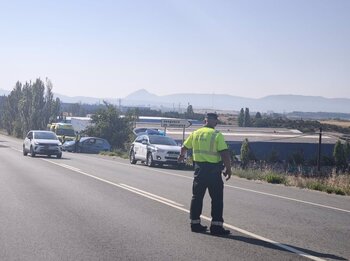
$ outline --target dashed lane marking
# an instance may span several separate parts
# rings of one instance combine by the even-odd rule
[[[173,201],[139,189],[120,183],[115,183],[84,172],[78,169],[65,164],[57,163],[46,159],[42,159],[42,160],[70,170],[75,172],[97,180],[120,188],[127,190],[131,192],[150,199],[182,211],[188,213],[189,213],[189,210],[182,207],[182,205]],[[281,243],[267,238],[248,231],[226,223],[224,223],[224,226],[232,229],[240,233],[244,234],[262,241],[264,241],[279,247],[280,248],[296,254],[303,257],[313,260],[318,261],[325,261],[325,260],[312,255],[306,253],[292,247],[285,245]],[[211,218],[202,215],[201,218],[206,220],[211,221]]]

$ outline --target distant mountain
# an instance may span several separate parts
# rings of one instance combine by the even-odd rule
[[[161,104],[164,106],[187,107],[187,104],[191,104],[195,108],[199,108],[223,110],[234,110],[238,111],[242,108],[248,108],[252,111],[266,112],[271,111],[279,113],[296,111],[313,112],[327,112],[350,113],[350,99],[344,98],[326,98],[318,96],[286,95],[274,95],[268,96],[258,99],[235,96],[223,94],[195,94],[191,93],[183,94],[176,94],[160,96],[150,93],[145,90],[139,90],[125,97],[122,102],[124,104],[146,104],[157,105]]]
[[[195,109],[226,110],[231,110],[238,111],[242,108],[249,108],[251,112],[274,112],[278,113],[301,112],[323,112],[346,113],[350,113],[350,99],[346,98],[326,98],[319,96],[285,95],[272,95],[257,99],[235,96],[224,94],[207,94],[183,93],[159,96],[151,93],[143,88],[128,95],[124,98],[98,98],[81,96],[71,97],[55,93],[55,97],[59,97],[63,102],[70,103],[74,103],[78,102],[82,103],[93,104],[101,103],[105,100],[113,104],[117,104],[121,103],[122,106],[142,106],[156,108],[167,108],[171,109],[186,108],[190,103]],[[0,89],[0,95],[8,95],[10,91]]]

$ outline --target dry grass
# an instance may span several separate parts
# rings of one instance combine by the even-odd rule
[[[288,176],[287,181],[288,185],[303,188],[307,188],[315,190],[323,191],[328,193],[332,193],[344,195],[350,195],[350,175],[333,175],[328,178],[305,178],[301,176]]]
[[[320,191],[342,195],[346,195],[350,196],[350,175],[346,174],[338,175],[334,173],[329,177],[320,178],[311,178],[302,176],[301,174],[296,176],[283,174],[284,173],[277,173],[270,170],[263,170],[245,169],[247,170],[239,169],[234,169],[233,172],[236,176],[250,180],[263,180],[267,182],[272,183],[283,184],[287,186],[292,186]]]
[[[349,127],[350,127],[350,121],[344,120],[323,120],[325,121],[320,121],[321,124],[327,124],[334,125],[346,128]]]

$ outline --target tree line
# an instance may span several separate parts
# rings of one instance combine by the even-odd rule
[[[304,133],[310,133],[319,132],[320,128],[324,131],[336,132],[346,134],[350,134],[350,127],[343,127],[335,125],[329,124],[323,124],[316,120],[305,120],[301,119],[299,120],[289,119],[280,114],[263,115],[258,111],[253,118],[250,114],[249,108],[241,108],[240,112],[237,118],[237,123],[239,127],[256,127],[277,128],[281,128],[296,129]]]
[[[36,82],[27,82],[24,84],[17,82],[14,88],[8,96],[3,96],[1,100],[0,113],[0,128],[6,130],[8,134],[19,138],[23,138],[29,130],[36,129],[46,129],[47,124],[51,121],[52,122],[59,113],[60,109],[60,102],[59,98],[54,99],[52,89],[52,85],[51,81],[47,79],[45,84],[41,79],[36,79]]]

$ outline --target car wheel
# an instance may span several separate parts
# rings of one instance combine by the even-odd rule
[[[133,150],[130,152],[129,159],[131,164],[136,164],[137,162],[137,160],[135,158],[135,154]]]
[[[58,159],[62,158],[62,153],[58,153],[60,154],[56,154],[58,155],[56,156]]]
[[[28,153],[27,152],[25,149],[24,145],[23,147],[23,155],[26,156],[27,156]]]
[[[30,148],[30,153],[31,157],[35,157],[35,155],[32,145]]]
[[[153,157],[151,153],[150,152],[147,156],[147,161],[146,162],[147,166],[151,167],[155,166],[154,165]]]

